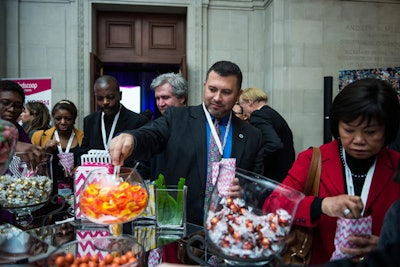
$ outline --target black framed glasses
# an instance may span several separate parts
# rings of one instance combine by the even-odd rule
[[[0,99],[0,106],[6,108],[8,108],[12,107],[16,110],[21,111],[23,111],[25,108],[23,104],[23,103],[18,102],[14,102],[8,99]]]

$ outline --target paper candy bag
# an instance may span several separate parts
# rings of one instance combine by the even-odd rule
[[[72,176],[73,172],[74,164],[74,154],[72,153],[60,153],[57,155],[59,158],[60,162],[62,165],[68,177]]]
[[[235,173],[236,159],[234,158],[224,158],[219,162],[213,162],[212,171],[212,182],[215,186],[218,178],[218,184],[217,182],[218,190],[222,196],[226,196],[232,183],[232,181],[235,177]]]
[[[346,247],[351,247],[349,248],[356,247],[348,242],[348,238],[350,235],[365,236],[370,236],[372,233],[372,216],[364,217],[357,219],[353,219],[339,218],[337,221],[337,225],[335,237],[334,241],[335,249],[330,260],[335,260],[347,258],[351,258],[351,255],[345,254],[341,252],[341,248]]]

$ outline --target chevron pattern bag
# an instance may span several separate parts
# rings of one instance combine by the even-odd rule
[[[293,225],[288,237],[285,248],[282,254],[282,258],[285,264],[296,265],[301,266],[305,266],[309,265],[311,257],[311,253],[313,234],[313,229],[296,225]],[[319,147],[313,147],[313,152],[308,174],[306,186],[304,192],[306,196],[311,195],[318,196],[321,172],[321,155]]]
[[[372,232],[372,216],[367,216],[369,217],[364,217],[356,219],[339,218],[337,221],[337,227],[334,242],[335,246],[335,250],[330,260],[336,260],[346,258],[350,258],[353,256],[341,252],[341,248],[346,247],[351,247],[349,248],[356,247],[347,241],[350,235],[363,236],[371,236]]]

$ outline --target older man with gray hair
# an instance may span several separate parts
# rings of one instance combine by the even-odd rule
[[[165,111],[169,106],[179,107],[186,106],[187,102],[188,94],[188,86],[186,81],[181,74],[171,73],[165,73],[155,77],[150,86],[150,87],[155,93],[156,103],[158,108],[162,115]]]

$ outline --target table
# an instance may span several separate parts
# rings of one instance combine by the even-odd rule
[[[0,236],[0,264],[6,264],[9,266],[45,266],[45,259],[59,246],[67,242],[79,239],[93,238],[99,236],[109,235],[108,227],[85,222],[75,221],[72,217],[64,221],[58,222],[31,229],[22,230],[10,224],[6,224],[0,225],[0,231],[3,231],[1,236],[5,238],[5,231],[15,234],[13,246],[5,246],[1,244],[3,242]],[[184,231],[177,232],[158,229],[154,223],[148,222],[147,223],[134,221],[132,224],[133,228],[132,235],[136,237],[139,242],[147,253],[156,248],[165,246],[187,235],[201,232],[203,228],[197,225],[186,223]],[[17,250],[18,253],[11,254],[7,253],[7,249],[12,249],[8,251],[13,251]],[[10,259],[14,265],[7,264],[11,264]],[[38,220],[41,218],[34,218]]]

